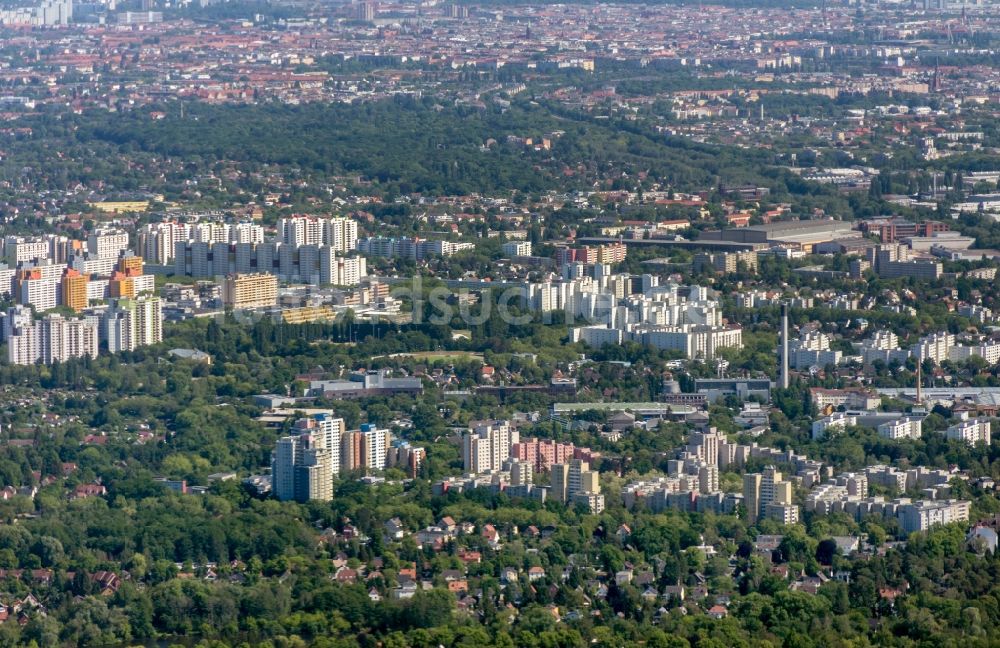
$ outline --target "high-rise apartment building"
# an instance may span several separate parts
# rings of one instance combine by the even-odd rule
[[[386,459],[390,435],[388,429],[379,429],[373,424],[364,424],[360,426],[363,440],[363,464],[367,469],[380,470],[384,470],[386,463]]]
[[[311,417],[300,419],[294,425],[295,434],[310,434],[316,447],[331,450],[331,455],[329,463],[332,475],[337,476],[341,470],[341,450],[342,438],[345,432],[344,419],[335,417],[330,414],[318,414]]]
[[[115,298],[132,298],[136,296],[136,288],[134,278],[127,275],[119,271],[114,271],[111,275],[108,288],[110,297]]]
[[[15,334],[16,330],[26,326],[29,327],[34,323],[34,317],[30,308],[23,305],[16,305],[8,309],[3,315],[3,320],[2,329],[0,329],[0,339],[5,341]]]
[[[567,498],[569,477],[569,463],[563,463],[559,464],[554,464],[550,469],[550,486],[549,497],[560,502],[565,502]]]
[[[575,458],[583,459],[588,461],[598,454],[586,447],[577,447],[571,442],[559,442],[552,439],[526,438],[512,443],[510,455],[514,459],[531,464],[535,472],[547,472],[552,465],[559,463],[566,463]]]
[[[253,273],[251,274],[233,274],[226,277],[223,288],[223,300],[227,308],[235,310],[241,309],[270,307],[277,304],[277,277],[273,275],[264,273]]]
[[[956,345],[956,339],[955,335],[947,332],[938,332],[921,338],[913,350],[913,354],[919,362],[930,358],[937,364],[949,359],[951,351]]]
[[[986,445],[991,445],[991,422],[987,419],[970,419],[948,427],[945,433],[946,438],[954,440],[959,440],[972,445],[983,443]]]
[[[8,359],[11,364],[50,364],[84,356],[97,357],[99,344],[98,325],[96,321],[91,319],[66,319],[57,314],[50,314],[39,320],[15,328],[12,335],[8,339]]]
[[[349,252],[356,248],[358,232],[357,222],[352,219],[343,217],[329,218],[323,218],[307,216],[294,216],[280,219],[278,223],[277,234],[277,241],[295,247],[304,245],[329,246],[336,252]]]
[[[377,6],[375,2],[367,1],[361,1],[355,7],[355,17],[358,21],[369,22],[375,21],[376,9]]]
[[[64,272],[61,284],[61,304],[78,313],[89,305],[88,294],[88,288],[89,278],[77,271],[68,267]]]
[[[189,232],[190,237],[198,242],[211,244],[219,242],[229,242],[230,238],[230,230],[229,225],[220,222],[210,221],[205,222],[201,222],[191,225]]]
[[[700,253],[693,256],[692,269],[696,274],[706,269],[721,273],[736,273],[743,268],[747,272],[756,272],[759,267],[758,254],[754,251],[742,251],[744,252],[721,253]]]
[[[627,247],[621,242],[597,246],[584,246],[577,248],[561,247],[556,250],[555,260],[558,266],[575,263],[592,264],[616,264],[625,260],[627,253]]]
[[[910,249],[904,246],[893,244],[885,244],[866,249],[865,253],[868,260],[879,276],[885,278],[913,277],[925,279],[936,279],[940,277],[943,271],[943,264],[937,261],[910,258]]]
[[[365,258],[360,256],[346,257],[339,257],[332,253],[332,248],[325,247],[320,249],[320,272],[319,283],[324,285],[353,286],[360,284],[362,279],[367,276],[367,262]]]
[[[415,478],[419,475],[420,469],[426,458],[426,451],[424,448],[411,445],[409,442],[398,439],[392,439],[390,443],[387,454],[386,463],[386,467],[392,467],[401,469],[411,478]]]
[[[300,216],[279,219],[277,226],[277,237],[280,242],[291,246],[310,245],[320,245],[323,237],[323,224],[320,218]]]
[[[400,238],[370,237],[357,240],[357,248],[359,252],[368,256],[388,258],[400,257],[419,261],[429,256],[449,256],[465,250],[473,249],[475,245],[470,242],[457,242],[404,237]]]
[[[787,525],[796,523],[799,518],[799,514],[798,507],[792,503],[793,492],[791,482],[787,481],[778,481],[773,483],[770,495],[771,501],[767,503],[764,512],[765,516]],[[766,471],[764,482],[767,482]]]
[[[553,465],[550,472],[550,496],[557,501],[572,504],[584,504],[593,513],[600,513],[604,507],[604,499],[600,491],[599,472],[590,470],[589,462],[578,459],[574,459],[566,463]]]
[[[173,261],[175,245],[178,241],[185,241],[188,237],[190,228],[184,224],[175,222],[160,222],[143,225],[138,231],[138,254],[148,263],[160,265],[168,265]]]
[[[21,25],[44,26],[69,25],[73,16],[73,0],[43,0],[39,3],[31,6],[8,7],[0,10],[0,24],[11,25]]]
[[[282,437],[277,440],[275,449],[272,454],[271,472],[272,484],[272,491],[277,498],[282,501],[295,499],[295,476],[294,467],[298,464],[301,445],[300,435]]]
[[[114,272],[117,265],[117,259],[113,258],[100,258],[88,252],[83,252],[72,257],[70,265],[76,270],[88,276],[107,276]]]
[[[313,501],[330,501],[333,496],[333,480],[331,466],[333,451],[327,448],[309,447],[302,450],[300,462],[294,468],[295,499],[300,502]]]
[[[158,296],[146,294],[134,299],[123,298],[115,300],[105,314],[103,319],[104,335],[110,352],[130,351],[142,346],[156,344],[162,341],[162,303]]]
[[[279,439],[272,455],[272,490],[278,499],[283,500],[309,501],[313,500],[328,501],[333,497],[332,449],[320,447],[311,434],[300,434]]]
[[[518,433],[512,429],[509,421],[492,420],[473,423],[472,430],[463,437],[463,461],[466,472],[477,474],[501,470],[505,461],[510,458],[512,445],[518,443],[519,439]]]
[[[151,275],[143,274],[143,265],[142,258],[128,253],[115,261],[115,268],[111,273],[111,277],[108,281],[108,296],[113,298],[122,297],[135,297],[144,293],[150,293],[154,291],[156,286],[156,279]]]
[[[51,244],[49,237],[25,237],[9,235],[4,240],[4,261],[13,267],[22,262],[41,261],[52,258]]]
[[[905,417],[880,424],[877,429],[879,435],[892,440],[907,439],[920,439],[922,432],[922,418],[915,416],[910,417]]]
[[[129,250],[129,237],[128,233],[122,230],[112,229],[99,229],[90,234],[87,241],[87,251],[91,254],[99,258],[108,258],[117,259],[125,252]]]
[[[262,273],[275,275],[282,281],[311,284],[356,285],[367,275],[366,259],[360,256],[342,257],[332,245],[305,244],[301,245],[271,241],[260,243],[230,243],[224,242],[208,243],[189,240],[176,242],[174,254],[174,268],[176,274],[198,277],[213,277],[234,274]]]
[[[923,500],[906,504],[900,507],[897,513],[897,517],[904,532],[909,533],[925,531],[937,525],[968,521],[971,502],[951,499],[952,500]]]
[[[687,451],[700,459],[710,466],[718,466],[718,449],[721,442],[726,440],[725,435],[720,433],[713,427],[708,432],[702,433],[694,432],[690,434],[687,447]]]
[[[753,523],[765,516],[779,521],[785,524],[791,524],[797,522],[799,518],[797,506],[793,504],[793,492],[791,482],[783,480],[782,473],[770,465],[761,473],[744,474],[743,487],[744,505],[746,509],[749,522]]]
[[[501,246],[501,250],[504,255],[510,257],[531,256],[532,252],[532,243],[529,241],[510,241],[505,243]]]
[[[132,330],[132,335],[136,345],[141,346],[155,344],[162,341],[162,304],[159,296],[149,295],[142,295],[134,300],[135,324]]]
[[[264,242],[264,231],[262,227],[253,223],[247,222],[242,222],[230,225],[229,229],[228,242],[239,244],[259,244]]]
[[[707,494],[719,491],[719,470],[717,465],[705,463],[699,467],[699,492],[703,494]]]
[[[127,254],[120,257],[117,261],[117,270],[122,273],[129,274],[134,276],[143,274],[144,263],[142,257],[130,254]]]
[[[331,246],[335,250],[339,252],[349,252],[355,250],[357,245],[358,231],[358,223],[352,219],[343,217],[329,219],[326,224],[323,244]]]
[[[748,473],[743,475],[743,501],[746,511],[748,522],[753,523],[758,519],[760,508],[760,496],[762,475],[758,473]]]
[[[35,267],[18,271],[15,281],[17,288],[17,300],[20,304],[32,306],[37,314],[54,308],[58,305],[59,289],[59,278],[65,266],[58,266],[59,274],[50,278],[42,267]]]
[[[251,222],[227,223],[209,221],[193,224],[170,222],[164,222],[148,224],[139,229],[138,253],[149,263],[168,265],[175,262],[178,249],[186,251],[191,243],[205,243],[208,251],[215,243],[256,245],[264,242],[264,227]],[[226,270],[218,274],[227,274]]]
[[[511,458],[510,463],[511,485],[516,486],[525,486],[533,484],[533,464],[529,462]]]
[[[340,446],[340,466],[342,471],[355,470],[385,470],[391,440],[391,436],[388,430],[378,428],[373,424],[363,424],[360,430],[343,433]]]
[[[775,501],[776,494],[782,491],[783,480],[781,472],[776,470],[773,466],[768,466],[764,471],[762,476],[760,492],[760,498],[761,512],[765,509],[767,505]]]
[[[351,471],[364,468],[364,440],[359,430],[345,432],[341,438],[341,446],[340,461],[341,471]]]

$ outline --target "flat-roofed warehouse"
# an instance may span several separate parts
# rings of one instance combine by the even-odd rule
[[[848,238],[844,238],[815,244],[813,251],[819,254],[830,254],[863,255],[867,249],[875,246],[874,242],[868,239],[858,236]]]
[[[711,240],[722,240],[738,242],[789,246],[811,252],[816,244],[858,236],[852,227],[852,223],[847,221],[821,220],[809,220],[805,221],[786,221],[740,228],[734,228],[718,231],[704,232],[701,238]]]

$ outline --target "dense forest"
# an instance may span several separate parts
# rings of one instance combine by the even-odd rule
[[[3,175],[18,182],[30,182],[40,190],[67,189],[78,185],[101,187],[112,195],[138,191],[163,191],[170,200],[183,196],[190,180],[230,165],[245,178],[232,187],[229,201],[248,191],[253,197],[270,171],[284,173],[294,184],[310,182],[318,191],[339,177],[359,177],[374,184],[369,190],[389,198],[414,193],[433,195],[556,191],[617,188],[615,177],[630,188],[639,179],[687,191],[753,182],[783,188],[776,171],[767,167],[774,160],[765,152],[729,149],[668,137],[624,120],[603,120],[545,103],[521,101],[510,107],[442,106],[432,99],[399,98],[387,101],[337,105],[190,106],[181,118],[179,106],[170,107],[166,119],[152,121],[145,111],[33,117],[31,138],[15,139],[0,166]],[[525,139],[544,140],[551,141],[551,150],[525,144]]]

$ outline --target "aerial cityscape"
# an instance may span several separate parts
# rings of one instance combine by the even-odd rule
[[[205,0],[6,0],[0,4],[0,646],[363,648],[833,648],[1000,645],[1000,447],[991,445],[1000,410],[1000,8],[994,0],[648,0],[644,2]]]

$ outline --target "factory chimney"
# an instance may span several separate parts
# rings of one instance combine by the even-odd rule
[[[787,302],[782,302],[781,307],[781,361],[780,384],[781,388],[788,389],[789,385],[789,341],[788,318],[788,306]]]

